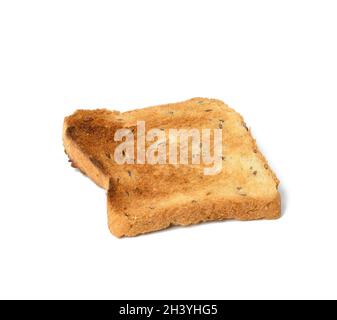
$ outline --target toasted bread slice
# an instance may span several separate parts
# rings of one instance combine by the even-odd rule
[[[189,225],[205,221],[231,219],[243,220],[266,219],[274,219],[280,217],[280,196],[278,190],[278,180],[259,151],[241,116],[222,102],[214,99],[195,98],[184,102],[151,107],[122,113],[105,109],[91,110],[78,110],[72,115],[65,118],[63,136],[65,150],[73,164],[96,183],[107,191],[108,221],[110,231],[118,237],[136,235],[166,228],[172,225]],[[134,132],[137,127],[137,121],[145,121],[147,131],[153,128],[159,128],[167,133],[169,129],[212,128],[221,128],[223,149],[221,173],[213,175],[204,175],[205,164],[117,164],[114,160],[114,152],[118,144],[114,138],[117,129],[128,128]]]

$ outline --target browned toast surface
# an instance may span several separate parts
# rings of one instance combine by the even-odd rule
[[[93,110],[78,110],[72,115],[65,118],[63,136],[64,146],[69,157],[78,168],[100,186],[107,190],[108,215],[109,227],[112,233],[119,237],[136,235],[165,228],[171,225],[188,225],[204,221],[230,219],[248,220],[265,218],[270,219],[278,218],[280,214],[280,197],[277,189],[278,181],[257,147],[241,116],[222,102],[214,99],[196,98],[183,102],[152,107],[122,113],[103,109]],[[117,129],[126,128],[136,132],[137,128],[137,121],[145,121],[147,131],[157,127],[167,134],[170,129],[213,129],[218,128],[222,129],[223,145],[222,168],[220,173],[213,175],[204,175],[205,164],[117,164],[114,160],[114,152],[118,143],[113,140]]]

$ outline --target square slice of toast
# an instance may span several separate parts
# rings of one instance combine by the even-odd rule
[[[105,109],[89,110],[79,110],[64,119],[63,140],[66,153],[74,166],[107,191],[108,223],[110,231],[117,237],[133,236],[166,228],[172,225],[189,225],[206,221],[232,219],[242,220],[273,219],[280,217],[280,196],[278,190],[278,180],[259,151],[255,142],[241,116],[221,101],[214,99],[194,98],[183,102],[151,107],[122,113]],[[170,129],[222,129],[222,167],[219,173],[205,176],[205,163],[193,164],[191,160],[186,164],[172,164],[168,162],[160,164],[136,163],[117,164],[114,157],[116,149],[121,142],[115,141],[116,131],[124,128],[136,133],[138,121],[144,121],[147,132],[154,128],[158,128],[168,135]],[[134,143],[135,156],[137,154],[137,137]],[[166,150],[169,159],[169,145]]]

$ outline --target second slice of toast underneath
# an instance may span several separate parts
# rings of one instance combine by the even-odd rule
[[[240,115],[219,100],[195,98],[184,102],[164,105],[121,113],[104,109],[92,110],[79,110],[65,119],[63,137],[66,152],[74,165],[100,186],[107,190],[108,222],[110,231],[118,237],[136,235],[166,228],[172,225],[189,225],[205,221],[231,219],[243,220],[266,219],[274,219],[280,217],[280,198],[278,190],[278,180],[257,148],[256,144]],[[147,131],[153,128],[159,128],[168,134],[169,129],[188,129],[193,128],[202,129],[222,128],[223,146],[222,169],[220,173],[215,175],[204,175],[204,165],[187,164],[127,164],[119,165],[113,161],[114,151],[117,145],[113,138],[117,129],[128,128],[134,131],[139,120],[145,121]]]

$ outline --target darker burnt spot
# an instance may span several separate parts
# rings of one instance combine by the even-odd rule
[[[96,127],[92,125],[92,123],[84,121],[79,125],[80,130],[88,134],[93,134],[96,130],[97,128]]]
[[[114,191],[115,190],[115,186],[114,182],[112,178],[110,178],[109,181],[109,185],[108,190],[110,191]]]
[[[102,162],[99,160],[93,157],[91,157],[89,158],[91,162],[95,167],[101,171],[103,171],[104,173],[105,169],[105,168]]]
[[[74,139],[75,137],[75,133],[76,129],[75,126],[69,126],[66,130],[66,134],[69,138]]]
[[[205,112],[210,112],[214,110],[211,109],[206,109]]]
[[[137,186],[134,190],[134,193],[140,195],[142,194],[142,190],[139,188]]]
[[[243,122],[242,125],[248,132],[249,130],[249,129],[246,124],[247,123]]]

